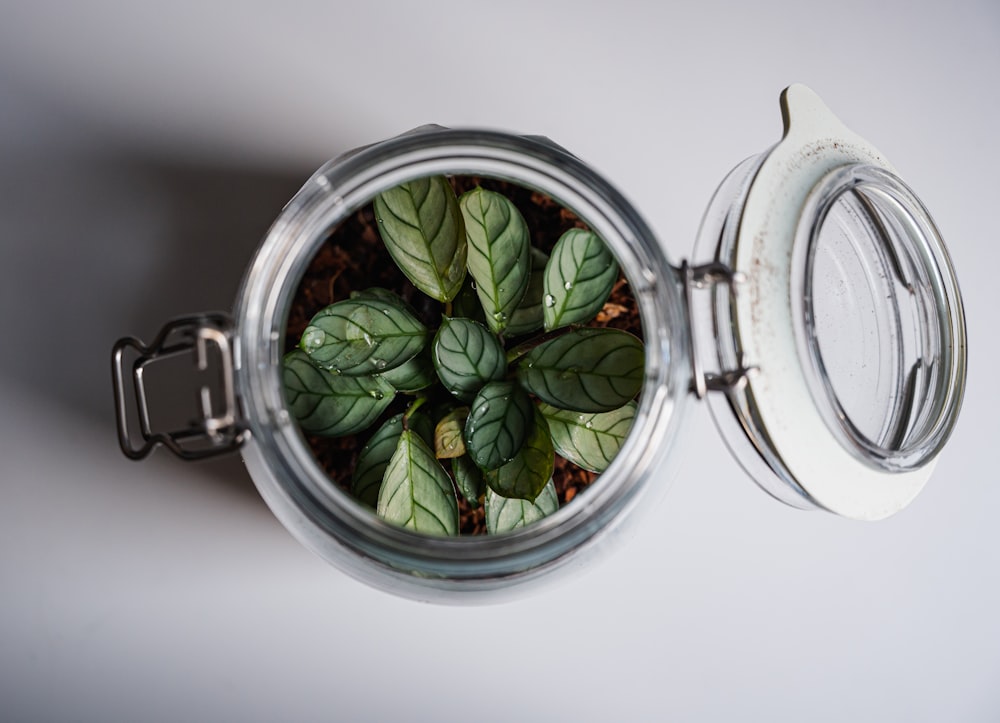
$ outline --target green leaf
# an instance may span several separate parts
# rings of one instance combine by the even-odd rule
[[[455,458],[467,454],[463,434],[469,411],[469,407],[461,407],[452,411],[443,417],[436,426],[434,437],[435,456],[439,459]]]
[[[533,332],[543,328],[544,315],[543,308],[545,269],[549,258],[544,252],[531,247],[531,270],[525,295],[511,317],[506,330],[507,336],[516,336]]]
[[[352,493],[359,501],[375,509],[379,492],[385,471],[396,448],[403,429],[403,414],[399,413],[389,418],[372,436],[361,450],[352,477]],[[434,435],[430,419],[418,412],[410,416],[408,426],[415,431],[426,441]]]
[[[461,494],[471,507],[475,508],[480,505],[480,498],[486,488],[482,473],[478,466],[474,463],[468,455],[463,455],[452,459],[452,470],[456,484]]]
[[[426,328],[408,311],[384,300],[366,298],[341,301],[326,307],[313,318],[303,333],[299,346],[320,366],[349,376],[366,375],[395,368],[412,358],[424,347],[428,334]]]
[[[381,373],[380,376],[391,384],[397,391],[405,393],[413,393],[427,388],[438,382],[430,355],[422,352],[398,366]]]
[[[361,450],[352,477],[352,494],[361,502],[375,509],[384,473],[394,452],[403,429],[401,413],[390,418],[378,429]]]
[[[395,394],[393,387],[379,377],[354,377],[338,375],[316,367],[305,353],[296,349],[284,356],[282,376],[289,409],[304,432],[324,436],[342,436],[356,433],[370,426],[391,402]]]
[[[446,389],[463,401],[469,402],[486,382],[502,378],[506,371],[507,365],[504,349],[493,334],[480,324],[469,319],[454,319],[444,318],[432,344],[433,361],[438,376]]]
[[[502,332],[524,296],[527,287],[530,269],[530,238],[526,223],[516,207],[504,196],[481,188],[477,188],[462,195],[459,201],[468,240],[468,268],[476,283],[479,300],[485,312],[487,324],[494,333]]]
[[[462,216],[453,190],[444,176],[432,176],[411,181],[377,195],[373,204],[380,234],[385,245],[398,266],[417,288],[438,301],[451,301],[461,288],[466,272],[467,244]]]
[[[485,314],[481,305],[478,299],[476,288],[471,275],[468,275],[462,287],[453,302],[452,315],[455,317],[461,317],[473,320],[482,324],[486,324]]]
[[[510,532],[527,526],[555,512],[558,508],[558,498],[554,483],[550,479],[534,501],[505,497],[497,494],[490,489],[486,490],[485,505],[485,516],[487,532],[491,534]]]
[[[605,470],[620,450],[632,426],[637,406],[635,402],[631,401],[621,408],[605,413],[582,413],[561,409],[542,403],[539,408],[548,423],[555,451],[563,457],[584,469],[599,473]]]
[[[414,309],[401,298],[398,294],[391,290],[380,287],[370,287],[359,291],[352,291],[350,294],[350,300],[364,300],[373,299],[388,302],[406,311],[412,315],[416,316]]]
[[[619,408],[635,397],[641,389],[644,377],[644,352],[642,342],[634,336],[624,331],[602,328],[585,328],[569,332],[536,347],[523,357],[517,369],[517,376],[525,389],[550,405],[581,412],[605,412]]]
[[[514,459],[496,469],[484,471],[484,478],[488,486],[498,495],[533,500],[538,496],[552,476],[554,465],[554,451],[547,424],[540,412],[532,405],[534,419],[528,437]]]
[[[483,387],[473,400],[465,428],[466,447],[471,457],[483,469],[494,469],[512,460],[518,453],[532,428],[534,406],[523,390],[513,382],[490,382]]]
[[[583,324],[593,319],[606,302],[619,275],[618,265],[610,251],[601,239],[591,231],[574,228],[565,232],[556,243],[544,273],[544,328],[548,330],[573,324]]]
[[[394,452],[386,469],[379,495],[376,510],[377,514],[388,521],[424,534],[457,536],[459,527],[457,501],[451,479],[427,445],[413,429],[402,431]]]

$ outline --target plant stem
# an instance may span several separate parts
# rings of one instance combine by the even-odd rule
[[[402,419],[402,425],[404,430],[410,429],[408,425],[410,416],[421,406],[427,401],[427,395],[420,395],[411,403],[405,412]]]

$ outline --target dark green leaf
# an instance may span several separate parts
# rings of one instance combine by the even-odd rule
[[[473,460],[483,469],[494,469],[513,459],[524,443],[532,427],[534,406],[523,390],[515,382],[490,382],[483,387],[473,400],[465,428],[466,447]]]
[[[378,429],[361,450],[352,477],[352,494],[359,500],[370,507],[375,508],[384,473],[390,459],[394,452],[403,429],[401,413],[390,418]]]
[[[468,268],[476,283],[478,297],[485,312],[487,325],[498,334],[505,328],[524,295],[527,287],[530,269],[530,241],[528,229],[521,214],[509,200],[497,193],[477,188],[462,195],[459,201],[468,240]]]
[[[452,300],[461,288],[466,272],[467,245],[462,216],[453,190],[444,176],[432,176],[411,181],[376,196],[373,204],[380,234],[395,262],[416,287],[433,298],[443,302]]]
[[[480,506],[480,499],[485,489],[485,483],[480,469],[466,454],[452,459],[452,471],[458,488],[462,495],[472,508]]]
[[[513,531],[527,526],[555,512],[558,508],[558,496],[554,484],[550,479],[534,501],[505,497],[497,494],[490,489],[486,490],[485,507],[485,516],[487,531],[490,535]]]
[[[457,318],[461,317],[473,320],[482,324],[486,324],[485,314],[477,296],[476,286],[470,273],[466,278],[464,283],[458,294],[453,301],[452,315]]]
[[[352,494],[363,503],[375,509],[384,473],[397,446],[399,438],[403,431],[402,414],[398,414],[389,418],[372,436],[361,450],[352,478]],[[418,412],[410,416],[408,426],[415,431],[426,441],[433,437],[433,428],[430,419]]]
[[[549,257],[539,249],[531,248],[531,269],[528,285],[524,296],[516,310],[512,314],[505,333],[509,336],[515,336],[529,333],[542,329],[544,317],[543,306],[545,276],[544,271]]]
[[[416,432],[425,443],[429,446],[433,445],[434,440],[435,426],[430,417],[421,411],[416,411],[411,413],[408,420],[407,426]]]
[[[623,406],[640,392],[644,376],[644,352],[642,342],[632,335],[620,330],[600,328],[585,328],[569,332],[536,347],[523,357],[517,369],[517,376],[525,388],[544,402],[560,408],[584,412],[607,412]]]
[[[402,431],[394,452],[386,469],[377,503],[377,514],[388,521],[424,534],[454,536],[458,534],[459,518],[456,498],[451,478],[433,455],[432,451],[413,429]]]
[[[469,413],[469,407],[461,407],[452,411],[442,418],[436,426],[434,437],[435,456],[440,459],[455,458],[466,454],[466,448],[463,435],[465,426]]]
[[[486,382],[502,378],[506,370],[507,364],[504,350],[493,334],[480,324],[468,319],[451,319],[445,318],[435,337],[432,347],[434,366],[442,383],[450,392],[463,401],[469,402]]]
[[[396,391],[388,383],[378,377],[354,377],[338,375],[316,367],[305,353],[296,349],[286,355],[283,362],[283,382],[289,409],[305,433],[327,436],[341,436],[359,432],[370,426],[392,401]]]
[[[422,352],[399,366],[381,373],[380,376],[391,384],[398,392],[411,393],[425,389],[438,382],[438,380],[429,354]]]
[[[303,333],[300,346],[319,366],[350,376],[373,374],[395,368],[416,355],[425,345],[428,333],[425,327],[410,313],[390,302],[372,298],[341,301],[326,307],[313,318]]]
[[[540,412],[532,405],[534,419],[528,437],[514,459],[496,469],[484,471],[484,478],[488,486],[498,495],[533,500],[538,496],[552,476],[554,465],[554,451],[547,424]]]
[[[620,450],[631,428],[637,407],[636,402],[628,402],[624,407],[605,413],[582,413],[560,409],[542,403],[539,408],[548,423],[555,451],[563,457],[584,469],[599,473],[604,471]]]
[[[583,324],[593,319],[606,302],[618,277],[618,266],[610,251],[601,239],[591,231],[574,228],[565,232],[556,243],[544,272],[544,325],[546,330],[574,324]]]
[[[370,287],[359,291],[352,291],[350,294],[350,300],[359,300],[374,299],[390,303],[406,311],[412,315],[416,316],[414,309],[401,298],[398,294],[391,290],[380,287]]]

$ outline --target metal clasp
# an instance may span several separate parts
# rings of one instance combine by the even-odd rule
[[[234,369],[231,343],[233,323],[228,315],[219,312],[172,320],[165,325],[149,346],[132,337],[121,338],[113,347],[112,366],[119,443],[124,454],[132,459],[143,459],[158,445],[162,444],[184,460],[192,460],[210,457],[236,450],[246,438],[247,432],[240,422],[234,383]],[[146,382],[147,370],[153,363],[191,354],[199,378],[196,401],[197,417],[184,428],[164,431],[154,431]],[[129,385],[135,404],[135,413],[129,413]],[[137,427],[128,420],[135,417],[139,420]],[[130,350],[135,352],[134,360],[128,361]],[[131,377],[131,386],[125,381]]]
[[[688,310],[692,376],[690,389],[698,399],[703,399],[709,391],[720,391],[728,393],[741,389],[745,386],[749,377],[756,371],[757,367],[747,365],[746,360],[741,358],[737,368],[708,373],[704,370],[700,352],[695,343],[695,321],[693,317],[694,293],[696,289],[714,289],[719,284],[726,284],[734,295],[739,285],[745,282],[746,278],[743,273],[734,271],[720,261],[691,266],[685,259],[680,266],[685,300]]]

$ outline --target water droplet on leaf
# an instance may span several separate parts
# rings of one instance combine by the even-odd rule
[[[324,344],[326,333],[320,329],[313,328],[307,331],[302,340],[305,347],[311,349],[315,349],[320,347]]]
[[[555,297],[551,294],[546,294],[544,298],[544,302],[545,306],[550,308],[555,306],[556,302]]]
[[[573,286],[572,282],[568,281],[567,280],[564,284],[564,289],[568,291],[572,289],[574,287]]]

